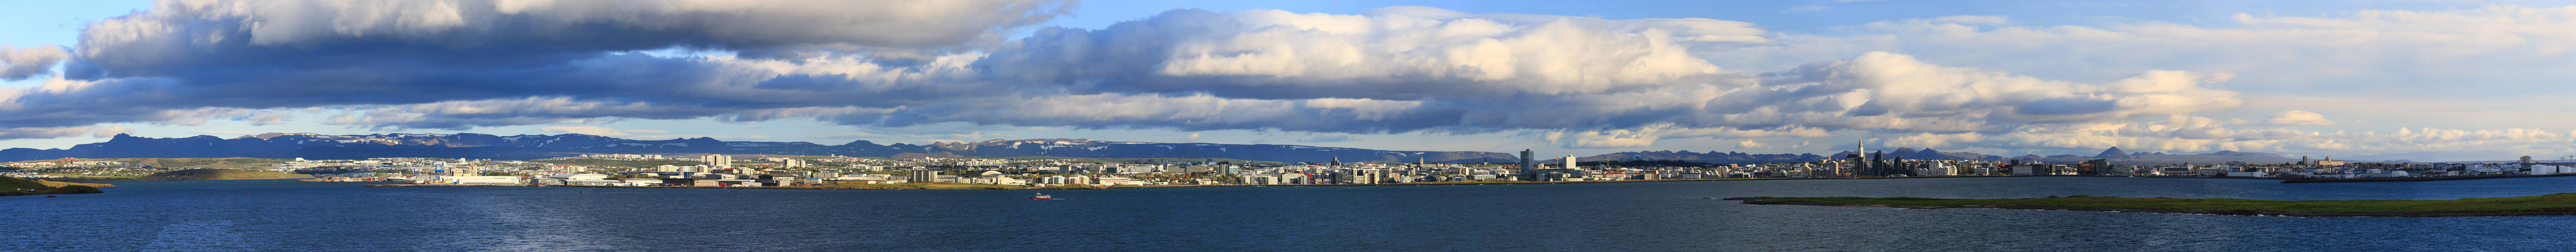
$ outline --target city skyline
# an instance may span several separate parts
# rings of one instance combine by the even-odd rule
[[[2086,3],[1873,1],[1742,3],[1623,1],[1592,3],[1423,1],[1264,2],[1098,1],[950,1],[923,3],[554,2],[529,6],[476,1],[316,5],[291,2],[82,2],[15,2],[0,12],[2,83],[0,146],[57,149],[121,133],[150,137],[306,132],[338,135],[387,133],[586,134],[646,140],[703,137],[740,141],[927,143],[996,139],[1085,138],[1121,141],[1286,144],[1398,150],[1576,153],[1671,150],[1831,154],[1845,142],[2008,155],[2087,154],[2110,147],[2142,152],[2204,153],[2225,150],[2370,160],[2467,161],[2576,155],[2576,132],[2559,116],[2574,107],[2547,99],[2570,66],[2558,31],[2576,27],[2576,10],[2563,4],[2410,2],[2090,2]],[[641,12],[584,12],[619,3]],[[892,5],[927,11],[894,12],[856,6]]]

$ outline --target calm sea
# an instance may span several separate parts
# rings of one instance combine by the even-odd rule
[[[2075,195],[2142,197],[2281,199],[2440,199],[2523,196],[2576,191],[2576,177],[2420,182],[2281,184],[2268,180],[2056,177],[1995,178],[1677,182],[1537,185],[1177,188],[1046,191],[1064,200],[1025,200],[1028,190],[770,190],[483,187],[445,188],[368,188],[359,184],[276,180],[129,182],[102,194],[0,197],[1,251],[531,251],[554,250],[655,251],[1710,251],[1921,251],[1946,250],[2097,251],[2528,251],[2576,250],[2576,216],[2401,218],[2379,217],[2270,217],[1988,209],[1911,210],[1883,208],[1753,205],[1704,198],[1755,196],[1819,196],[2009,198]]]

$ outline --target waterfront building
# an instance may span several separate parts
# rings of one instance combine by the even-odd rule
[[[1577,157],[1572,155],[1567,155],[1562,158],[1563,166],[1560,168],[1572,169],[1576,169],[1580,167],[1578,164]]]
[[[939,171],[922,167],[914,167],[908,172],[912,173],[907,176],[908,182],[921,183],[937,182]]]
[[[1518,174],[1521,180],[1528,181],[1539,181],[1534,172],[1537,165],[1534,161],[1535,155],[1535,151],[1526,149],[1520,153]]]
[[[2345,161],[2341,161],[2333,160],[2331,156],[2328,156],[2314,164],[2324,166],[2337,166],[2344,165],[2347,163]],[[2526,164],[2531,162],[2525,161]]]

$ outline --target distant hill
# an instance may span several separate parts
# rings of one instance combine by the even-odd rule
[[[290,161],[292,159],[269,158],[223,157],[225,158],[106,158],[94,160],[113,161],[134,164],[138,166],[148,166],[157,168],[174,169],[213,168],[224,169],[253,169],[266,168],[268,165]]]

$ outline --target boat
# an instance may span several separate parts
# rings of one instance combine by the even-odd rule
[[[1046,195],[1042,193],[1040,193],[1030,197],[1029,198],[1029,199],[1034,200],[1054,200],[1050,195]]]

